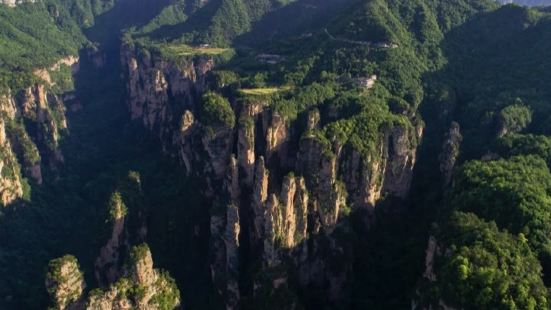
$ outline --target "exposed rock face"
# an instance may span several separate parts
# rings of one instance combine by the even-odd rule
[[[401,126],[397,126],[387,131],[385,135],[386,143],[383,144],[384,153],[383,157],[386,165],[381,191],[385,193],[389,193],[398,197],[405,198],[409,193],[412,178],[412,174],[416,159],[416,149],[417,141],[422,138],[423,126],[419,125],[413,130]]]
[[[180,303],[180,294],[173,280],[169,275],[154,268],[151,253],[146,244],[133,248],[130,261],[129,268],[124,272],[124,276],[110,286],[106,291],[96,290],[92,291],[89,296],[85,308],[89,310],[134,309],[146,310],[167,309],[175,309]]]
[[[59,163],[63,162],[63,156],[59,149],[59,140],[63,133],[67,132],[67,122],[65,117],[66,109],[64,104],[58,96],[48,91],[45,85],[36,84],[13,95],[9,92],[0,98],[0,109],[7,124],[9,124],[8,137],[14,152],[19,160],[24,175],[38,184],[42,184],[42,166],[43,160],[52,167]],[[26,123],[34,124],[27,128]]]
[[[347,192],[351,194],[350,200],[356,205],[363,206],[373,206],[380,197],[380,193],[379,189],[381,182],[382,174],[381,162],[378,160],[372,160],[368,157],[364,157],[357,151],[349,147],[343,148],[343,157],[344,159],[341,164],[342,170],[349,172],[343,174],[344,181],[346,185]]]
[[[233,128],[221,127],[219,128],[214,128],[205,134],[203,135],[202,142],[203,147],[207,154],[207,158],[204,172],[208,175],[212,175],[216,179],[220,179],[224,176],[230,160],[233,142]]]
[[[363,156],[355,150],[348,147],[345,147],[339,159],[344,182],[348,193],[352,195],[349,200],[354,204],[360,206],[374,206],[383,194],[391,194],[397,197],[406,198],[409,192],[413,173],[413,168],[416,161],[416,142],[422,138],[423,130],[422,124],[416,128],[407,128],[399,126],[385,130],[376,152],[368,156]]]
[[[63,103],[57,95],[47,91],[44,85],[39,84],[28,88],[18,95],[16,101],[22,117],[23,117],[38,123],[36,135],[37,139],[37,144],[41,146],[50,153],[48,159],[52,161],[63,161],[63,157],[58,150],[58,145],[60,137],[63,131],[67,130],[67,121],[65,117],[66,109]]]
[[[59,148],[59,140],[68,130],[66,116],[66,107],[59,95],[52,92],[50,87],[54,85],[48,72],[60,70],[62,64],[71,67],[73,75],[79,70],[79,57],[69,56],[59,60],[47,69],[35,69],[34,74],[43,80],[43,82],[35,84],[13,93],[9,89],[0,94],[0,116],[3,120],[2,125],[3,136],[8,138],[4,142],[2,161],[4,170],[0,192],[4,203],[9,203],[21,196],[21,174],[38,184],[43,183],[42,174],[43,163],[53,168],[64,161],[63,156]],[[22,1],[11,1],[15,4],[22,3]],[[62,97],[73,99],[74,95]],[[16,156],[10,157],[9,153]]]
[[[16,115],[17,111],[16,105],[14,99],[12,95],[11,90],[8,89],[5,94],[0,94],[0,111],[3,115],[9,119],[14,119]]]
[[[441,246],[433,235],[429,237],[428,245],[426,250],[425,265],[425,269],[423,274],[423,278],[430,282],[433,282],[437,280],[437,275],[434,269],[435,259],[439,256],[443,255],[443,252]],[[419,305],[419,300],[412,300],[412,310],[429,310],[433,309],[433,305]],[[438,302],[438,309],[447,310],[455,310],[456,308],[451,307],[446,304],[441,298]]]
[[[288,124],[283,116],[275,112],[267,110],[264,118],[265,122],[264,126],[266,133],[266,149],[265,154],[267,163],[272,163],[276,154],[280,165],[285,167],[289,166],[287,150],[288,150],[288,144],[290,136]]]
[[[228,206],[226,213],[226,225],[225,238],[226,258],[227,292],[226,309],[235,309],[238,305],[240,295],[238,283],[239,273],[239,259],[238,254],[240,229],[239,214],[238,206],[232,204]]]
[[[36,69],[33,73],[44,81],[33,85],[12,94],[10,90],[0,96],[0,113],[9,124],[9,131],[8,136],[14,151],[19,159],[24,176],[32,180],[37,184],[42,184],[42,164],[46,163],[53,168],[64,161],[63,155],[59,149],[59,141],[63,134],[68,133],[65,105],[61,97],[71,100],[75,99],[74,93],[60,96],[52,92],[50,88],[54,83],[50,76],[50,72],[60,70],[61,66],[67,66],[71,68],[71,73],[76,74],[79,69],[79,58],[75,56],[68,56],[59,60],[48,68]],[[31,127],[25,124],[32,124]]]
[[[314,110],[308,112],[307,130],[310,131],[318,128],[319,127],[319,123],[321,119],[320,117],[320,113],[318,109],[314,109]]]
[[[425,270],[423,276],[430,281],[435,281],[436,279],[436,275],[434,271],[434,260],[437,253],[439,254],[440,251],[437,244],[436,239],[432,236],[430,236],[429,239],[428,246],[426,250],[425,266]]]
[[[330,288],[330,299],[337,301],[341,296],[351,264],[344,262],[337,271],[330,271],[328,259],[341,260],[346,249],[331,235],[338,226],[343,213],[348,207],[372,210],[382,196],[389,195],[404,199],[408,197],[416,155],[416,147],[423,134],[423,126],[412,116],[411,125],[395,125],[389,128],[382,128],[375,149],[369,155],[350,144],[330,143],[313,133],[323,122],[321,112],[316,109],[309,110],[299,125],[273,110],[268,102],[252,98],[228,98],[237,120],[234,128],[204,123],[199,108],[201,93],[206,90],[205,75],[214,66],[211,60],[183,60],[179,64],[168,62],[145,51],[127,46],[123,50],[122,60],[128,71],[129,109],[132,117],[160,136],[163,150],[178,155],[186,169],[205,184],[203,193],[213,203],[210,207],[210,252],[211,276],[216,291],[225,300],[227,309],[239,308],[239,300],[243,293],[237,283],[241,275],[238,268],[245,248],[250,249],[250,255],[262,273],[269,273],[271,278],[253,279],[255,294],[267,288],[276,290],[287,287],[288,276],[286,268],[293,268],[304,287],[313,284]],[[244,247],[244,236],[248,236]]]
[[[312,205],[325,229],[329,234],[337,222],[340,208],[345,205],[345,194],[337,181],[337,157],[333,154],[324,151],[325,147],[319,139],[313,136],[306,136],[301,139],[297,159],[296,170],[305,177],[308,189],[312,192]]]
[[[53,86],[56,84],[52,80],[50,72],[55,71],[59,71],[62,65],[66,66],[70,68],[73,75],[77,73],[80,69],[79,57],[70,55],[66,57],[59,60],[48,68],[41,68],[33,70],[33,74],[37,77],[41,79],[49,86]]]
[[[308,198],[309,199],[304,178],[299,178],[292,176],[285,176],[279,200],[275,195],[272,195],[267,208],[268,214],[266,222],[265,230],[271,238],[267,238],[271,248],[276,240],[283,248],[293,248],[299,243],[306,238],[307,232]]]
[[[7,206],[17,199],[22,197],[23,193],[22,182],[21,184],[20,167],[14,153],[13,154],[11,143],[7,138],[5,124],[4,120],[0,118],[0,193],[0,198],[3,206]]]
[[[189,176],[190,172],[191,174],[194,155],[193,148],[193,136],[194,132],[197,128],[195,118],[192,112],[187,109],[182,116],[180,123],[180,128],[179,132],[174,136],[175,144],[178,150],[179,157],[185,166],[185,167]]]
[[[251,208],[253,215],[253,225],[251,234],[253,243],[258,243],[264,236],[264,222],[266,218],[266,210],[265,205],[267,201],[268,197],[269,173],[265,166],[264,157],[260,156],[257,160],[255,170],[253,191],[251,198]]]
[[[117,191],[111,198],[110,202],[112,230],[110,239],[107,241],[106,245],[101,248],[100,253],[95,262],[95,275],[98,282],[102,285],[106,285],[113,282],[120,276],[122,263],[120,259],[121,253],[127,248],[127,241],[125,235],[125,223],[126,207],[123,202],[120,194]]]
[[[455,166],[459,155],[460,147],[463,138],[460,131],[460,127],[458,123],[454,122],[453,121],[447,133],[442,147],[442,151],[439,157],[440,163],[440,171],[442,174],[444,182],[444,186],[448,185],[451,182]]]
[[[79,269],[78,263],[75,257],[70,255],[67,255],[49,262],[49,269],[46,278],[46,287],[54,303],[55,308],[60,310],[67,309],[76,309],[79,305],[74,304],[79,301],[85,287],[85,284],[82,273]]]
[[[141,120],[145,127],[157,130],[161,136],[165,134],[171,134],[169,124],[174,117],[175,109],[171,102],[178,102],[178,106],[193,107],[198,95],[204,89],[206,73],[212,69],[213,65],[212,60],[202,59],[195,62],[191,61],[187,64],[182,66],[163,60],[159,55],[152,55],[149,51],[130,45],[123,45],[121,53],[122,61],[127,70],[127,79],[128,103],[132,119]]]
[[[255,157],[255,124],[258,120],[264,104],[260,102],[246,102],[242,107],[239,119],[237,131],[238,144],[237,145],[237,157],[239,161],[239,166],[243,173],[244,184],[251,187],[254,175]]]
[[[224,182],[224,193],[222,199],[217,201],[211,211],[211,277],[218,294],[223,297],[227,309],[233,309],[238,307],[240,295],[238,283],[239,275],[239,257],[238,253],[239,245],[240,225],[239,210],[237,205],[240,193],[239,186],[237,160],[232,157]],[[224,201],[230,201],[226,205]]]

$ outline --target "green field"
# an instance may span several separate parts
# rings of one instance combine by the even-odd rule
[[[250,95],[265,96],[274,94],[278,92],[290,90],[291,88],[287,86],[282,86],[284,87],[271,87],[259,88],[239,89],[240,93],[246,95]]]
[[[205,55],[209,55],[213,56],[217,55],[221,55],[228,52],[230,52],[233,50],[230,48],[222,48],[206,46],[201,46],[195,47],[185,44],[167,45],[162,47],[163,51],[171,55],[178,56],[186,56]]]

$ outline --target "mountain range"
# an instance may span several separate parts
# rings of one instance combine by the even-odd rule
[[[518,1],[516,5],[502,5],[492,0],[61,0],[0,1],[0,309],[546,309],[550,309],[551,265],[551,56],[551,14],[543,1]]]

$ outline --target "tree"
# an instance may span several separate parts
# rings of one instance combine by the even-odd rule
[[[432,256],[428,255],[432,262],[434,277],[425,279],[420,287],[420,303],[426,305],[440,306],[444,304],[459,309],[505,309],[509,310],[522,309],[548,309],[548,293],[541,277],[542,269],[536,257],[527,243],[523,235],[516,237],[504,231],[500,231],[495,223],[483,221],[471,213],[454,212],[446,223],[436,229],[435,234],[438,245]]]

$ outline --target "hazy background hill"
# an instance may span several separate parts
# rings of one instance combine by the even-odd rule
[[[502,4],[508,4],[515,3],[520,5],[533,6],[547,6],[551,5],[551,1],[549,0],[500,0],[497,2],[500,2]]]

